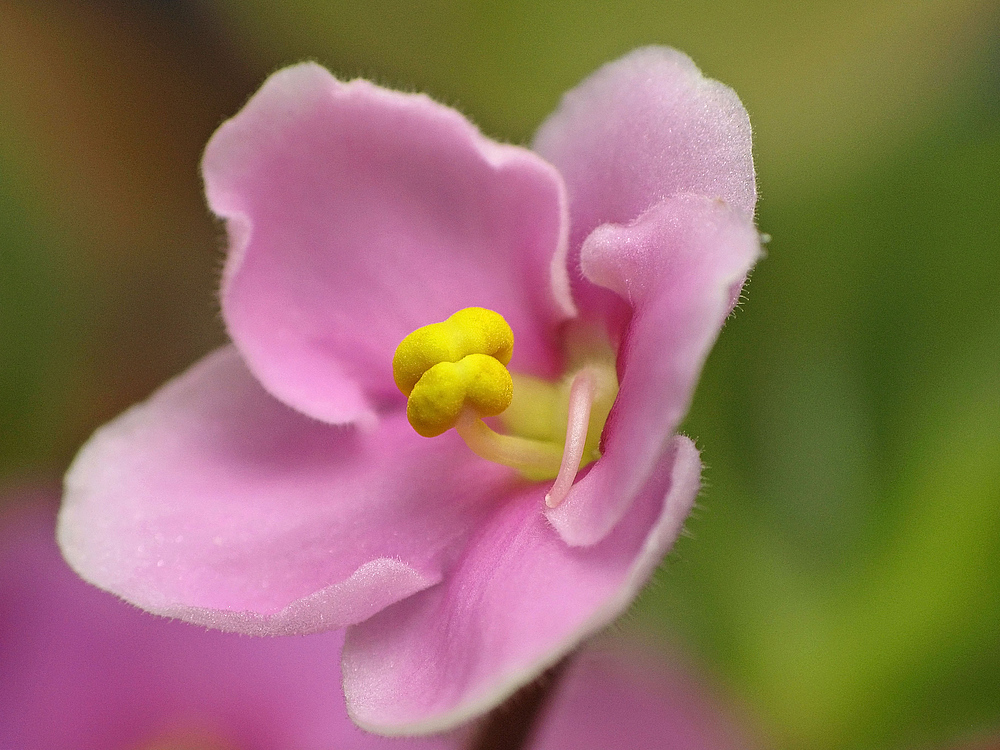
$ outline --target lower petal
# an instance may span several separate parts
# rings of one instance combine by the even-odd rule
[[[79,453],[68,474],[57,534],[65,557],[83,578],[147,610],[225,630],[257,634],[300,633],[332,629],[363,620],[384,607],[438,582],[471,533],[506,493],[513,472],[475,458],[455,435],[427,441],[413,433],[401,412],[387,417],[372,431],[326,425],[299,414],[272,398],[253,378],[231,346],[210,355],[155,394],[98,431]]]
[[[567,544],[590,545],[602,539],[619,521],[656,464],[663,445],[674,434],[687,411],[703,364],[732,308],[734,291],[739,289],[760,252],[759,237],[750,217],[722,202],[700,196],[681,195],[663,201],[630,225],[602,225],[587,238],[582,251],[583,272],[594,282],[617,293],[633,310],[619,355],[620,391],[603,433],[603,455],[587,475],[578,481],[560,506],[547,514]]]
[[[444,730],[486,712],[575,648],[581,641],[619,616],[629,605],[676,538],[700,488],[700,462],[694,444],[680,436],[670,444],[627,516],[602,542],[587,548],[567,547],[540,511],[545,487],[537,487],[497,509],[470,542],[467,550],[442,584],[414,596],[349,629],[343,659],[346,698],[351,716],[361,727],[384,734],[417,734]]]

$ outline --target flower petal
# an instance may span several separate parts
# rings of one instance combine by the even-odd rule
[[[552,257],[566,254],[566,193],[556,169],[530,151],[485,139],[461,114],[424,96],[388,91],[361,79],[343,84],[317,64],[302,64],[275,73],[237,116],[220,127],[207,146],[202,168],[211,210],[226,219],[231,246],[223,278],[222,307],[228,330],[252,371],[273,395],[310,416],[335,424],[372,418],[373,402],[398,398],[389,367],[397,343],[416,327],[440,321],[465,306],[484,306],[504,315],[518,335],[513,366],[520,371],[552,374],[557,352],[552,342],[554,324],[573,312],[565,266],[553,266]],[[355,385],[330,392],[330,381],[346,381]]]
[[[590,545],[600,540],[618,523],[656,463],[663,444],[677,429],[688,408],[701,368],[731,308],[731,302],[760,252],[759,237],[749,216],[716,200],[683,194],[661,202],[629,226],[606,224],[593,231],[584,244],[581,257],[583,271],[592,282],[617,293],[633,310],[619,356],[620,390],[603,435],[603,455],[590,472],[576,483],[564,503],[546,514],[568,545]]]
[[[712,700],[713,696],[702,682],[674,661],[667,663],[661,654],[633,647],[628,649],[608,644],[595,644],[573,657],[544,711],[544,718],[531,744],[532,750],[606,750],[619,747],[635,750],[746,750],[756,745],[723,706]]]
[[[446,729],[487,711],[623,612],[673,543],[698,491],[701,470],[697,451],[689,440],[679,437],[668,447],[626,518],[601,543],[587,548],[567,547],[539,513],[545,488],[537,486],[498,508],[496,513],[484,524],[442,584],[418,594],[349,629],[343,659],[345,692],[351,717],[361,726],[385,734],[425,733]]]
[[[68,473],[58,538],[68,562],[87,580],[147,610],[226,630],[258,634],[298,633],[332,629],[367,618],[379,609],[438,582],[469,534],[493,508],[514,479],[510,470],[476,459],[456,435],[430,441],[416,436],[401,413],[384,419],[376,432],[326,425],[299,414],[268,395],[251,376],[233,348],[227,347],[207,357],[142,403],[99,430],[83,448]]]
[[[564,96],[560,106],[538,130],[533,148],[559,169],[568,187],[571,214],[570,267],[575,270],[580,246],[593,229],[604,223],[627,224],[664,199],[681,192],[721,198],[751,216],[757,197],[748,117],[736,94],[725,85],[704,77],[687,55],[666,47],[645,47],[604,66]],[[571,272],[575,296],[583,312],[615,308],[618,303]]]
[[[0,519],[0,652],[0,746],[22,750],[183,747],[295,748],[303,750],[390,750],[399,744],[358,730],[347,717],[336,664],[343,640],[342,630],[297,638],[249,639],[150,616],[81,581],[61,560],[53,538],[54,513],[43,506],[20,509]],[[456,737],[415,741],[406,748],[461,748]]]

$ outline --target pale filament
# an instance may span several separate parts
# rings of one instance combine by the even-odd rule
[[[514,468],[529,476],[536,474],[552,476],[560,465],[562,446],[552,442],[496,433],[473,412],[466,410],[454,427],[470,449],[477,455],[487,460]]]
[[[555,508],[563,502],[571,489],[583,457],[588,433],[591,411],[596,391],[596,377],[592,370],[585,368],[575,375],[570,388],[566,437],[559,470],[553,485],[545,497],[545,503],[550,508]]]

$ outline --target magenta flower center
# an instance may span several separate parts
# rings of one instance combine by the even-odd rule
[[[514,333],[500,314],[483,308],[465,308],[442,322],[423,326],[403,339],[393,357],[393,373],[397,385],[407,398],[407,418],[421,436],[434,437],[454,428],[473,452],[486,460],[512,467],[532,481],[556,480],[545,498],[548,507],[556,507],[566,497],[580,468],[600,458],[600,437],[618,391],[614,352],[603,337],[592,334],[567,336],[566,370],[555,382],[507,371],[513,353]],[[502,432],[495,431],[483,419],[497,416]]]

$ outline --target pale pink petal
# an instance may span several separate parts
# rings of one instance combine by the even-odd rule
[[[388,734],[425,733],[452,727],[488,710],[564,656],[584,639],[623,613],[675,540],[701,482],[698,452],[689,440],[679,437],[669,446],[627,516],[601,543],[587,548],[567,547],[539,512],[545,487],[535,487],[503,505],[482,526],[444,582],[404,601],[349,629],[342,662],[349,713],[360,726]]]
[[[590,472],[576,483],[564,503],[546,514],[569,545],[590,545],[602,539],[618,522],[655,465],[663,445],[677,429],[688,408],[700,370],[730,310],[733,293],[740,286],[760,252],[759,237],[749,216],[717,200],[687,195],[664,200],[630,225],[601,225],[586,239],[581,256],[583,271],[592,282],[616,292],[633,310],[619,356],[620,390],[603,435],[603,455]]]
[[[400,743],[357,730],[347,717],[338,671],[343,631],[293,638],[251,639],[150,616],[81,581],[60,558],[54,539],[54,505],[33,507],[0,516],[0,747],[11,750],[119,750],[158,747],[231,747],[243,750],[369,750],[460,748],[459,737],[430,738]]]
[[[554,325],[573,311],[565,265],[550,262],[566,252],[567,211],[564,187],[557,171],[531,151],[487,140],[461,114],[422,95],[388,91],[361,79],[343,84],[317,64],[303,64],[276,72],[238,115],[220,127],[208,145],[202,166],[211,210],[227,220],[231,246],[223,277],[222,310],[229,332],[253,372],[272,394],[306,414],[328,422],[371,421],[373,408],[384,399],[400,399],[391,375],[391,355],[402,338],[417,327],[442,320],[463,307],[484,306],[504,315],[517,334],[513,368],[549,376],[555,367]],[[331,390],[331,381],[352,384]]]
[[[712,691],[674,660],[668,661],[663,655],[636,648],[627,649],[617,645],[595,644],[573,657],[554,694],[546,705],[540,725],[530,745],[531,750],[701,750],[745,750],[756,745],[723,706],[713,699]]]
[[[560,170],[569,191],[571,220],[570,265],[575,297],[585,313],[603,309],[608,316],[620,318],[622,312],[613,298],[588,284],[575,273],[579,247],[592,230],[604,223],[627,224],[665,198],[682,192],[721,198],[749,215],[754,211],[756,192],[749,118],[735,93],[728,87],[704,76],[685,54],[666,47],[646,47],[604,66],[564,96],[561,105],[538,130],[533,147]]]
[[[331,629],[365,619],[382,608],[438,582],[471,533],[516,481],[511,470],[477,459],[455,434],[429,440],[414,434],[402,413],[384,418],[375,432],[327,425],[301,415],[268,395],[249,373],[231,346],[211,355],[140,404],[99,430],[83,448],[68,473],[58,537],[68,562],[86,579],[149,611],[228,630],[258,634],[298,633]]]

